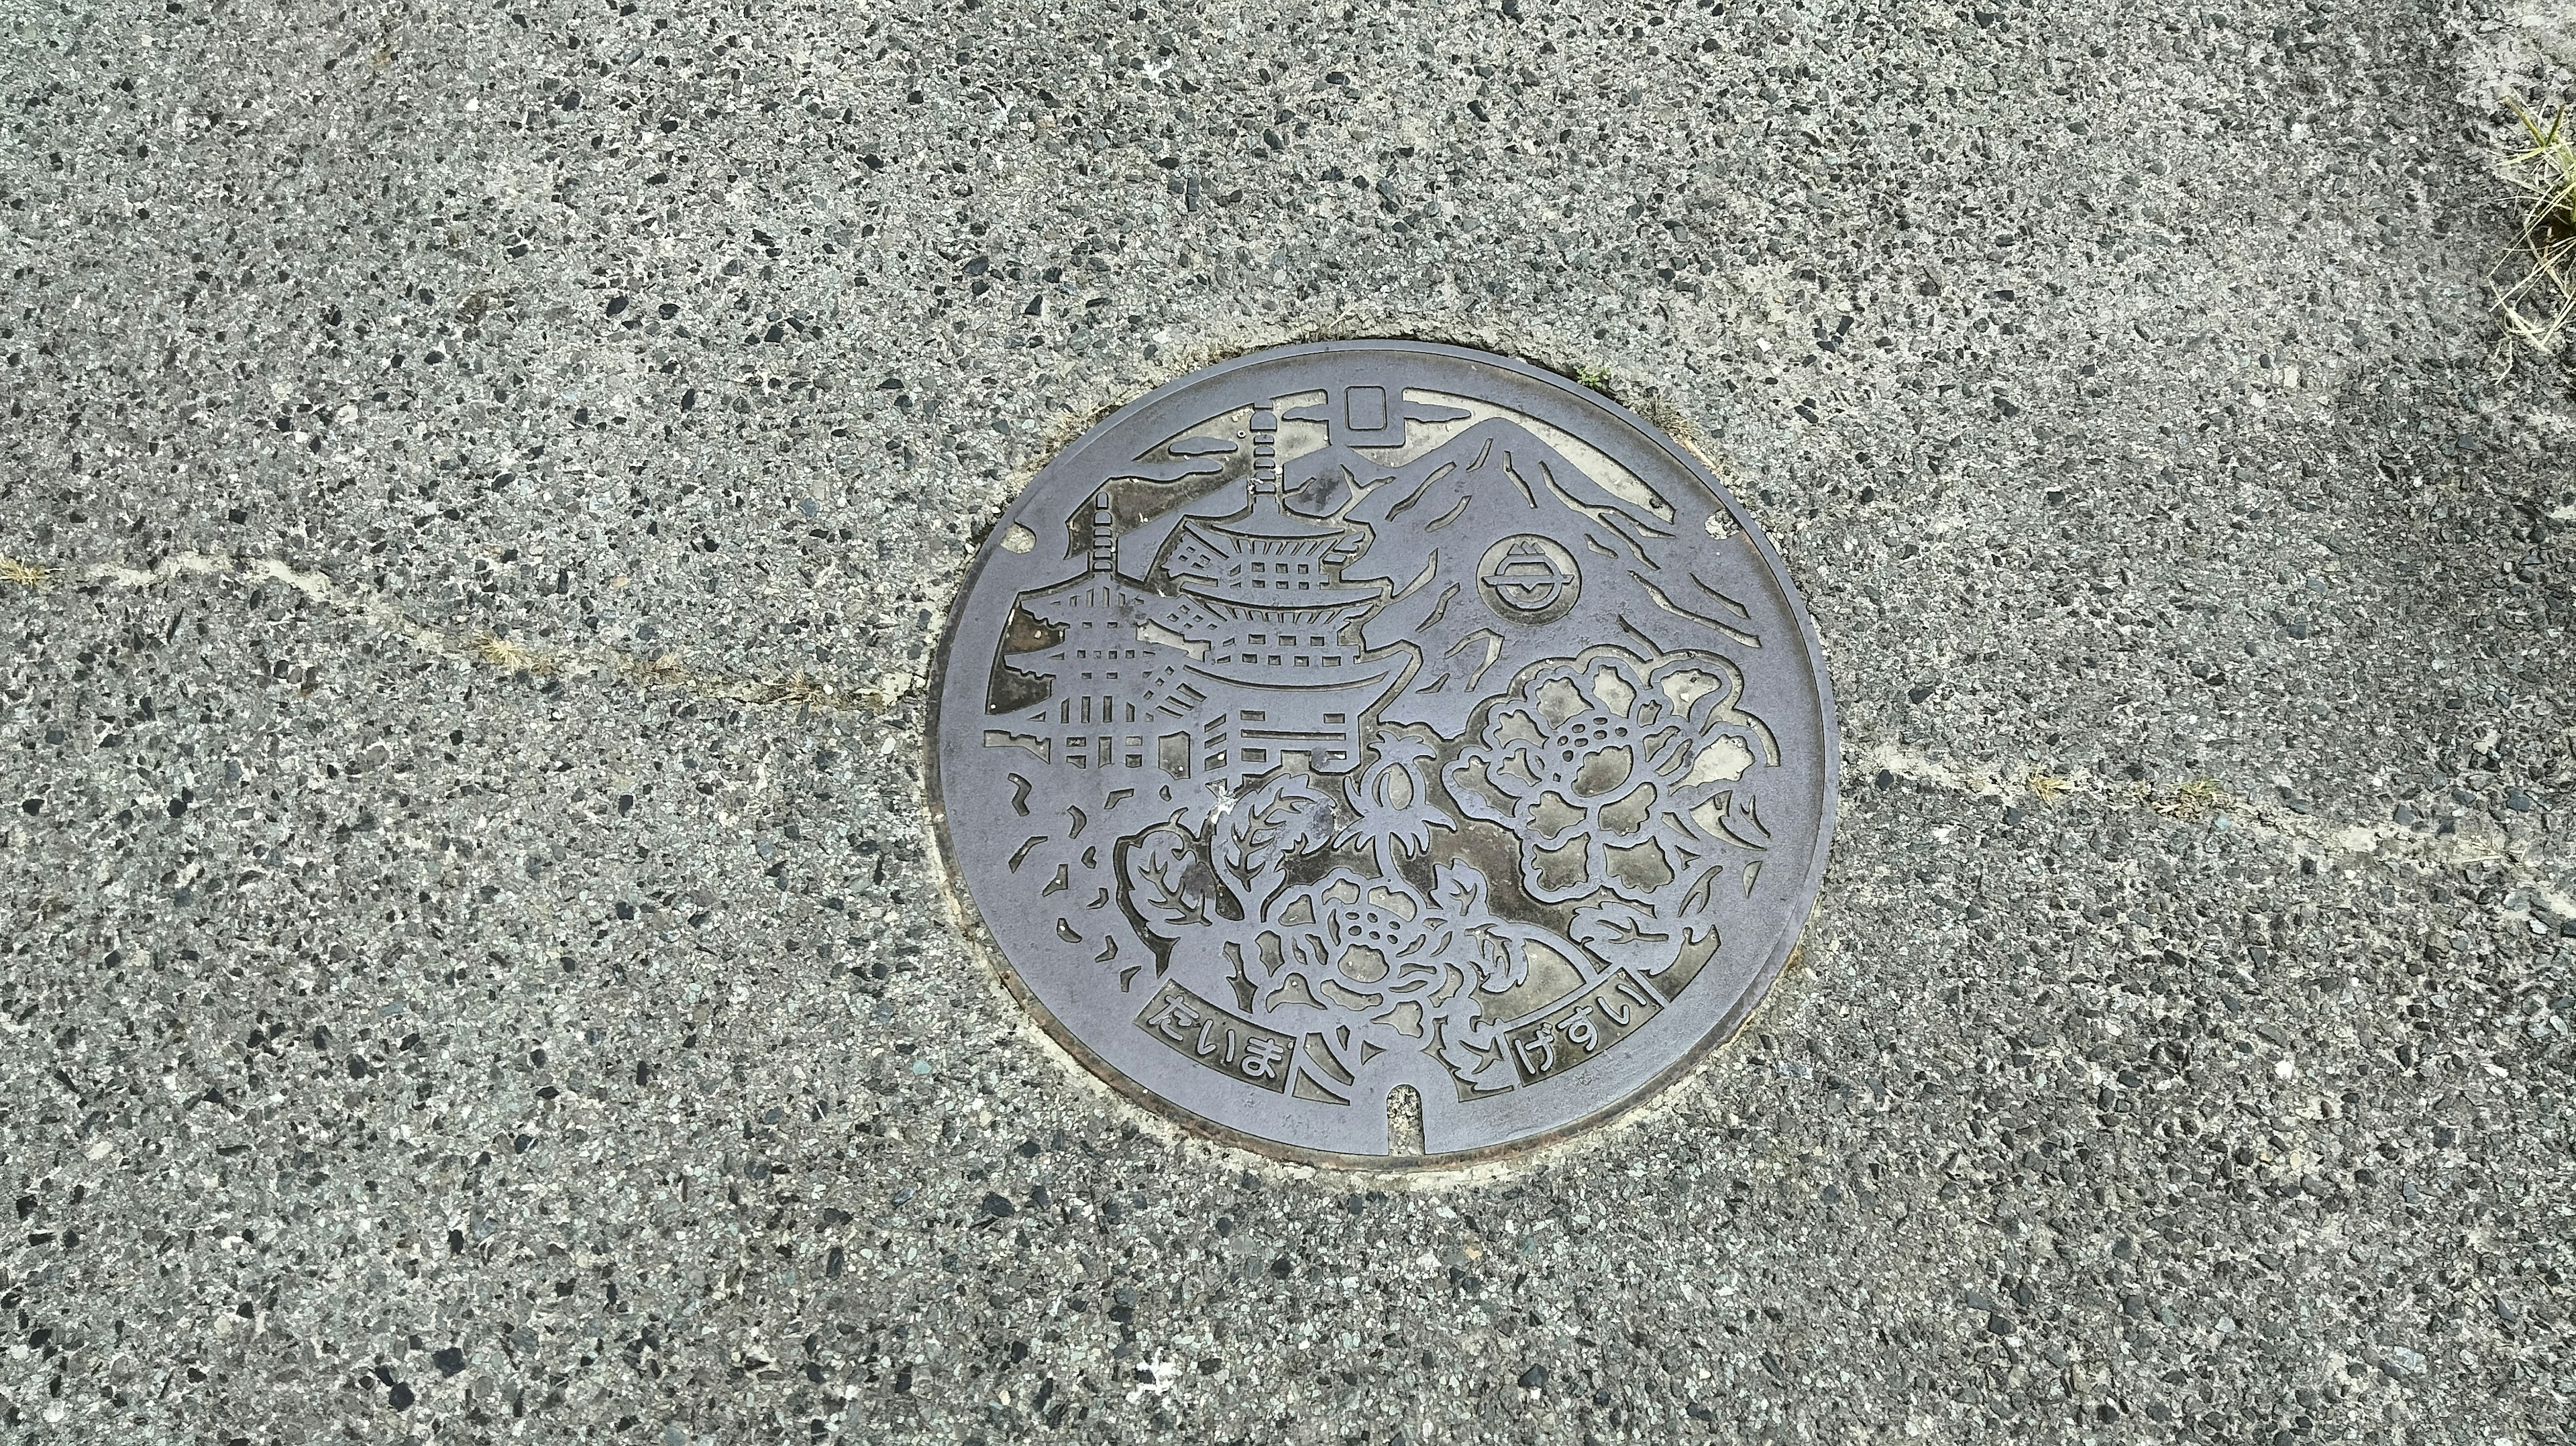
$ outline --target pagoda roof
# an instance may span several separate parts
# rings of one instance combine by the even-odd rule
[[[1238,582],[1220,582],[1185,575],[1178,579],[1183,593],[1195,598],[1241,606],[1280,608],[1343,606],[1376,602],[1382,596],[1375,586],[1324,583],[1307,589],[1251,589]]]
[[[1334,598],[1329,595],[1319,600],[1298,601],[1243,595],[1210,593],[1191,590],[1190,594],[1220,618],[1278,617],[1293,614],[1312,614],[1316,620],[1332,617],[1350,618],[1375,606],[1376,599],[1370,596]]]
[[[1267,541],[1350,541],[1348,528],[1286,511],[1276,493],[1256,492],[1250,511],[1238,518],[1220,520],[1194,516],[1184,519],[1184,527],[1199,534],[1216,534],[1229,539]]]
[[[1123,614],[1156,600],[1115,573],[1084,573],[1031,592],[1021,594],[1017,604],[1032,616],[1050,624],[1066,618]]]

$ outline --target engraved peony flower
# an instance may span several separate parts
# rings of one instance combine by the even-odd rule
[[[1454,922],[1401,879],[1372,878],[1338,867],[1308,887],[1290,893],[1278,913],[1290,954],[1288,974],[1318,986],[1330,983],[1336,1002],[1361,1011],[1382,1011],[1394,1003],[1452,992],[1464,982],[1450,962],[1456,932]]]
[[[1742,678],[1730,662],[1713,654],[1686,652],[1646,660],[1612,645],[1524,672],[1512,692],[1487,705],[1471,740],[1443,774],[1452,797],[1465,814],[1504,826],[1520,840],[1521,885],[1534,900],[1578,904],[1605,892],[1649,917],[1668,919],[1699,909],[1726,847],[1757,850],[1765,844],[1743,779],[1756,762],[1776,762],[1776,746],[1762,722],[1736,709]]]
[[[1435,865],[1433,889],[1427,896],[1404,878],[1338,868],[1283,895],[1276,913],[1278,927],[1258,952],[1266,961],[1276,949],[1280,964],[1261,996],[1265,1009],[1287,1004],[1339,1007],[1412,1039],[1470,1037],[1480,1025],[1481,994],[1506,990],[1527,977],[1524,944],[1546,932],[1492,916],[1486,906],[1486,880],[1470,864],[1453,860]]]

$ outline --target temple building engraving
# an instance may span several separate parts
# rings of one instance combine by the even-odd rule
[[[1414,664],[1410,648],[1366,649],[1359,629],[1384,603],[1384,588],[1344,582],[1341,570],[1368,549],[1366,530],[1292,512],[1285,506],[1275,461],[1277,409],[1265,403],[1251,413],[1254,464],[1241,510],[1227,517],[1189,516],[1174,530],[1157,563],[1175,590],[1161,595],[1119,574],[1111,496],[1105,487],[1093,496],[1087,566],[1074,578],[1020,596],[1018,608],[1053,638],[1038,647],[1003,654],[1002,665],[1042,683],[1047,701],[1020,713],[1011,741],[1044,740],[1050,763],[1084,769],[1156,769],[1170,778],[1240,788],[1285,764],[1323,772],[1347,772],[1361,752],[1363,719]]]

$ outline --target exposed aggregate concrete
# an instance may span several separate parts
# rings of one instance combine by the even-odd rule
[[[1247,1441],[1925,1440],[2550,1442],[2570,1435],[2570,1027],[2576,1027],[2576,671],[2569,654],[2576,409],[2555,366],[2496,367],[2480,287],[2508,235],[2487,177],[2501,76],[2563,85],[2532,7],[1779,3],[1232,6],[542,4],[324,9],[185,1],[0,12],[2,582],[0,974],[0,1426],[40,1440]],[[1837,856],[1799,964],[1743,1038],[1637,1118],[1533,1161],[1420,1180],[1293,1172],[1175,1135],[1056,1057],[953,931],[923,819],[919,681],[962,566],[1003,499],[1098,410],[1243,348],[1328,335],[1408,335],[1492,347],[1587,375],[1703,448],[1778,538],[1826,638],[1847,746]]]

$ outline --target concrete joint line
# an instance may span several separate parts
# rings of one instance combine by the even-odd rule
[[[2561,914],[2576,914],[2576,905],[2545,886],[2547,879],[2567,867],[2531,846],[2500,838],[2423,833],[2389,823],[2370,825],[2339,824],[2228,794],[2211,779],[2194,779],[2173,787],[2096,777],[2079,770],[2060,776],[2035,769],[2016,779],[2000,764],[1958,764],[1905,745],[1881,741],[1858,749],[1856,767],[1846,774],[1845,791],[1859,793],[1879,771],[1910,782],[2036,811],[2075,808],[2104,812],[2144,811],[2174,823],[2236,833],[2256,842],[2284,845],[2321,861],[2358,856],[2389,864],[2404,862],[2427,868],[2453,868],[2484,864],[2500,867],[2521,882],[2542,885],[2546,903]]]
[[[147,588],[185,578],[212,577],[277,582],[336,612],[364,620],[429,652],[531,678],[615,676],[645,687],[672,687],[704,697],[753,706],[793,705],[835,711],[885,712],[922,686],[919,676],[889,672],[865,686],[838,685],[799,672],[778,678],[736,678],[699,669],[669,656],[647,657],[606,646],[549,649],[501,636],[488,629],[442,629],[420,622],[383,596],[344,586],[318,570],[300,569],[278,558],[176,552],[148,570],[116,562],[46,566],[0,558],[0,580],[38,591],[61,581],[92,588]]]

